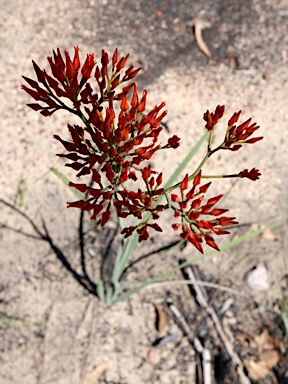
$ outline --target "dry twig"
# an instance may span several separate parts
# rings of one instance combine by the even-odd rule
[[[198,47],[206,56],[209,60],[211,58],[211,54],[206,44],[203,39],[202,34],[202,30],[206,28],[210,28],[211,27],[211,23],[209,21],[203,20],[199,18],[195,18],[190,21],[188,25],[192,27],[193,27],[194,31],[195,40]]]
[[[208,305],[207,295],[204,289],[204,287],[197,284],[197,280],[194,272],[196,268],[193,266],[189,266],[185,268],[184,267],[184,271],[187,275],[189,279],[193,281],[193,287],[195,291],[196,295],[196,299],[199,305],[204,308],[211,318],[213,322],[218,334],[222,341],[228,353],[238,375],[241,384],[250,384],[249,378],[244,374],[243,365],[238,354],[233,348],[233,346],[223,329],[220,321],[213,307]]]
[[[193,335],[184,317],[175,305],[172,300],[168,298],[167,303],[170,310],[174,316],[177,323],[179,327],[182,331],[185,336],[187,336],[189,342],[194,348],[198,353],[198,354],[202,356],[203,376],[203,384],[212,384],[212,373],[211,354],[209,350],[203,347],[199,339]],[[191,378],[191,382],[196,382],[195,378]]]

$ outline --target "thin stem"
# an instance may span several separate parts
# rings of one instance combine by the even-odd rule
[[[71,113],[78,115],[78,110],[76,111],[71,108],[64,103],[54,94],[49,86],[45,81],[44,85],[48,91],[49,95],[58,102],[60,108],[65,109]]]
[[[212,155],[214,153],[220,149],[220,147],[218,147],[211,151],[208,151],[207,153],[193,174],[191,174],[188,178],[189,181],[193,180],[195,177],[203,167],[207,161]],[[163,192],[168,193],[170,193],[171,192],[177,188],[179,188],[181,184],[181,182],[178,183],[168,188]]]
[[[168,207],[171,208],[171,201],[167,192],[165,191],[164,190],[164,194],[168,204]]]
[[[239,177],[239,174],[231,174],[229,175],[202,175],[201,178],[208,178],[206,179],[213,178],[234,178]]]
[[[212,141],[213,135],[213,131],[211,131],[209,132],[208,145],[208,153],[211,152]]]

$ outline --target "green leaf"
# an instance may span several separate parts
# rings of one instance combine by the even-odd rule
[[[75,188],[69,186],[69,181],[66,177],[65,175],[64,175],[59,171],[55,168],[54,167],[50,168],[51,171],[73,192],[77,199],[82,200],[80,199],[84,199],[84,194],[83,194]]]
[[[188,153],[181,163],[179,165],[177,168],[166,183],[164,187],[165,190],[175,183],[181,174],[185,169],[194,156],[198,151],[202,145],[207,139],[209,132],[205,132],[198,142],[196,144]]]
[[[103,280],[99,279],[99,281],[97,283],[97,295],[99,299],[103,302],[107,301],[105,299],[105,293]]]

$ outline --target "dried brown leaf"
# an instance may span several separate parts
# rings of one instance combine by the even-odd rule
[[[272,337],[269,333],[267,329],[264,329],[261,333],[260,335],[254,337],[254,339],[257,344],[258,348],[258,352],[260,355],[264,353],[263,352],[271,350],[276,349],[283,353],[285,352],[285,348],[283,342],[280,340]]]
[[[261,355],[261,359],[258,361],[251,359],[246,360],[245,365],[247,369],[249,377],[254,380],[259,380],[265,377],[278,363],[281,357],[278,351],[274,350],[269,350],[271,351],[266,351]]]
[[[265,328],[261,333],[260,335],[254,337],[255,342],[257,343],[258,349],[259,354],[266,350],[274,349],[274,344],[273,339],[270,335],[267,329]]]
[[[252,337],[257,346],[259,360],[257,361],[253,358],[246,360],[245,365],[248,371],[249,377],[254,380],[259,380],[265,377],[278,363],[281,357],[281,353],[279,351],[285,350],[283,342],[277,339],[272,337],[269,333],[267,329],[264,329],[260,335]]]
[[[241,334],[237,336],[237,340],[244,346],[246,347],[249,346],[250,342],[249,338],[247,338],[249,337],[243,334]]]
[[[153,303],[155,310],[156,317],[155,321],[155,325],[156,329],[159,333],[161,333],[165,330],[168,325],[168,317],[166,313],[159,304],[155,303]]]
[[[205,54],[207,58],[211,58],[211,53],[202,37],[202,27],[201,23],[197,20],[195,23],[194,28],[195,39],[199,49]]]

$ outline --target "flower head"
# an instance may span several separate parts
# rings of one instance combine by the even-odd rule
[[[172,202],[177,203],[177,204],[173,206],[174,212],[174,217],[181,217],[181,224],[177,223],[172,224],[172,228],[175,230],[181,229],[182,231],[180,237],[190,242],[203,254],[203,249],[202,244],[204,239],[207,245],[219,251],[219,249],[212,236],[212,234],[218,235],[230,233],[220,227],[223,227],[237,224],[234,217],[219,217],[228,211],[227,209],[214,208],[223,195],[221,195],[208,199],[206,203],[204,201],[206,196],[204,196],[211,184],[209,183],[199,186],[201,182],[201,172],[199,172],[193,180],[192,188],[184,195],[183,191],[188,189],[188,177],[186,175],[180,184],[181,200],[176,194],[172,194]],[[204,216],[214,216],[210,219],[208,219]]]
[[[208,110],[204,113],[203,118],[206,122],[206,124],[205,126],[208,131],[212,131],[217,123],[222,117],[224,113],[226,107],[218,105],[216,108],[214,113],[208,111]]]
[[[240,172],[238,176],[241,178],[247,178],[254,181],[258,179],[261,175],[261,174],[258,169],[254,168],[252,168],[249,172],[248,169],[246,169]]]
[[[255,131],[259,129],[259,125],[258,127],[256,122],[251,124],[251,118],[247,120],[241,124],[237,126],[235,124],[238,120],[242,111],[237,112],[239,113],[234,113],[228,122],[228,127],[226,133],[224,142],[220,148],[236,151],[241,148],[244,143],[252,144],[258,141],[263,139],[263,136],[259,137],[251,138],[250,137]]]

